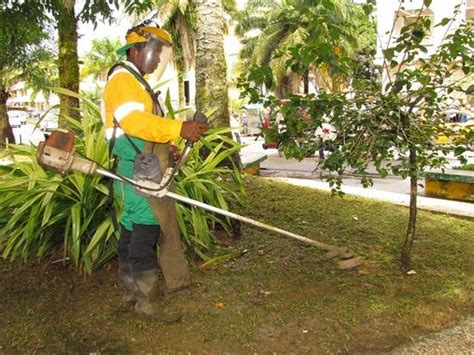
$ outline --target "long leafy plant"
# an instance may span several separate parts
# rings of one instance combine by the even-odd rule
[[[69,260],[76,269],[89,273],[114,257],[118,235],[115,229],[107,207],[108,193],[108,179],[98,175],[85,175],[74,172],[64,176],[45,171],[36,161],[36,147],[13,144],[8,152],[11,163],[1,167],[0,186],[0,250],[2,257],[12,260],[19,259],[26,261],[32,259]],[[177,177],[176,186],[177,193],[226,209],[231,204],[238,201],[238,195],[223,175],[229,176],[241,189],[242,185],[238,169],[219,166],[219,162],[227,158],[240,147],[226,136],[226,128],[212,131],[198,143]],[[111,166],[99,108],[82,96],[82,121],[68,120],[70,128],[77,132],[75,145],[77,154],[85,156],[105,167]],[[191,251],[205,259],[207,253],[215,243],[211,228],[217,223],[229,229],[229,221],[224,218],[199,209],[178,204],[178,223],[185,242]],[[204,144],[211,153],[206,157],[201,157],[198,152]],[[116,211],[121,212],[121,201],[114,200]]]

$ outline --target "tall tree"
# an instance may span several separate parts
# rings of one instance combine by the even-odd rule
[[[77,27],[79,22],[90,22],[95,23],[98,19],[112,20],[112,12],[114,7],[118,9],[118,1],[102,0],[89,0],[80,3],[75,0],[43,0],[38,2],[43,5],[45,9],[52,13],[58,34],[58,63],[60,87],[64,88],[79,94],[79,83],[80,79],[77,46],[78,36]],[[80,116],[78,99],[67,95],[60,95],[60,116],[59,125],[63,127],[67,126],[67,122],[63,117],[70,117],[78,119]],[[124,0],[125,5],[129,5],[133,1],[129,0]]]
[[[204,111],[213,109],[210,119],[210,125],[216,127],[229,125],[228,93],[227,80],[227,68],[225,59],[223,42],[224,38],[224,13],[222,0],[196,0],[196,11],[197,15],[196,34],[196,88],[196,108]]]
[[[185,75],[189,70],[195,66],[196,44],[196,21],[197,17],[196,8],[196,2],[192,0],[160,0],[155,3],[159,9],[157,13],[158,18],[163,22],[165,28],[171,33],[174,43],[174,62],[177,73],[179,84],[179,93],[180,107],[184,106],[184,81]],[[232,15],[236,10],[235,0],[222,0],[222,6],[225,14]]]
[[[11,127],[8,120],[6,104],[11,86],[17,81],[19,76],[32,60],[31,54],[47,36],[40,24],[46,19],[42,8],[31,2],[9,2],[8,4],[0,3],[0,113],[0,144],[3,144],[7,137],[11,143],[15,141]]]
[[[57,27],[58,35],[58,59],[59,79],[60,87],[67,89],[78,94],[80,81],[79,76],[79,63],[77,49],[78,36],[77,29],[78,20],[75,13],[75,0],[55,0],[53,9]],[[62,117],[69,117],[78,119],[80,117],[79,108],[79,99],[71,96],[60,94],[60,113],[59,127],[67,127],[67,121]]]

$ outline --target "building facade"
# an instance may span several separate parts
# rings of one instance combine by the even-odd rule
[[[376,9],[377,31],[378,35],[377,44],[377,60],[378,64],[382,64],[383,58],[383,50],[390,46],[399,35],[402,27],[416,20],[421,9],[421,16],[430,18],[431,22],[431,31],[423,43],[429,51],[424,55],[428,56],[435,53],[436,50],[445,38],[447,33],[453,32],[462,22],[473,18],[474,14],[474,0],[433,0],[429,8],[423,6],[423,0],[385,0],[381,1],[377,1]],[[435,25],[441,22],[443,18],[449,18],[454,16],[456,12],[456,6],[460,6],[452,24],[444,26],[439,26],[435,27]]]

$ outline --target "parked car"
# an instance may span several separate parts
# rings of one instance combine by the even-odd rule
[[[29,118],[29,114],[27,112],[23,111],[16,110],[12,110],[7,112],[8,117],[10,124],[12,128],[17,128],[21,126],[22,125],[26,124],[27,119]]]
[[[450,144],[463,139],[468,135],[472,135],[472,132],[474,132],[474,117],[473,113],[469,111],[455,110],[450,110],[445,112],[444,125],[440,129],[436,141],[437,144]]]

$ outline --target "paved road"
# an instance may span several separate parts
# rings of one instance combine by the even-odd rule
[[[247,145],[242,151],[242,156],[247,157],[257,157],[263,154],[267,156],[267,159],[261,163],[261,176],[283,180],[289,183],[325,190],[331,190],[325,180],[326,173],[316,168],[319,160],[317,157],[307,158],[300,162],[294,159],[287,159],[281,156],[276,149],[270,149],[264,150],[262,146],[263,140],[257,140],[253,137],[243,137],[242,143]],[[363,188],[359,179],[355,176],[346,176],[343,180],[343,186],[342,190],[346,193],[387,201],[397,204],[407,206],[409,205],[409,180],[394,176],[389,176],[383,179],[377,177],[374,173],[373,180],[374,185],[369,188]],[[423,196],[423,189],[420,187],[418,202],[418,208],[459,215],[474,217],[474,203],[454,201],[427,197]],[[470,163],[474,163],[474,152],[470,152],[465,155]],[[450,157],[450,166],[460,165],[454,157]]]

